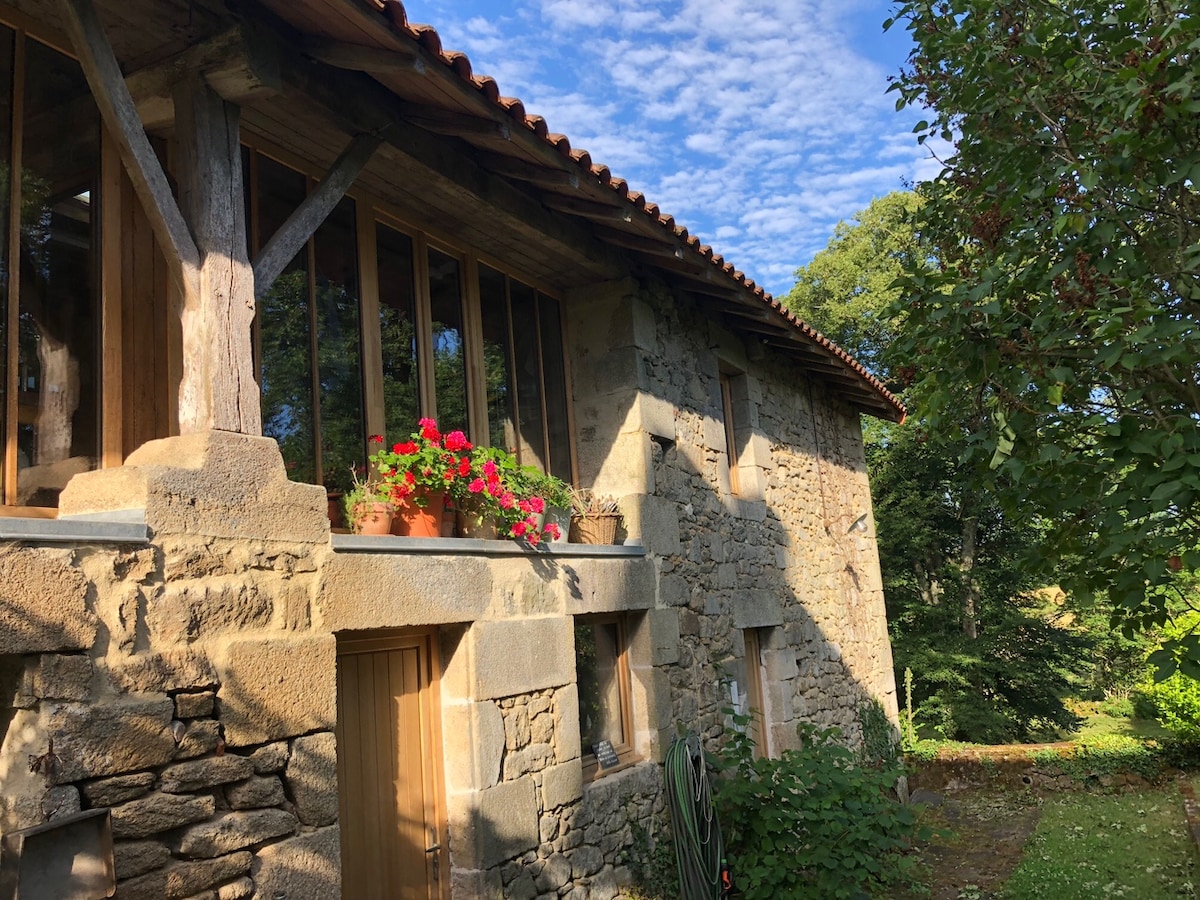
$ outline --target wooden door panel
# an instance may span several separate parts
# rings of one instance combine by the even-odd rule
[[[428,635],[413,639],[394,639],[392,647],[375,641],[347,644],[339,655],[338,696],[338,763],[342,829],[343,897],[389,900],[435,900],[443,895],[438,876],[445,871],[441,854],[426,849],[440,842],[440,796],[437,783],[436,738],[433,717],[431,641]]]

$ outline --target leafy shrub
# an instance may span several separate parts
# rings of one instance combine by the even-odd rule
[[[1158,720],[1162,725],[1178,736],[1191,739],[1200,739],[1200,681],[1178,672],[1164,681],[1142,684],[1140,692]]]
[[[840,731],[803,724],[798,729],[803,749],[784,751],[778,759],[755,759],[753,740],[741,730],[731,733],[715,759],[721,774],[715,785],[715,798],[735,884],[747,900],[855,898],[877,892],[906,878],[915,862],[903,854],[916,830],[916,815],[890,794],[900,771],[892,768],[874,769],[858,766],[854,753],[839,743]]]

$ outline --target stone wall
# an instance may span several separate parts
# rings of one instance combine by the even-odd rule
[[[80,475],[61,496],[63,516],[142,511],[151,537],[143,547],[10,545],[0,550],[0,832],[94,806],[112,807],[122,897],[331,897],[340,892],[336,730],[338,641],[381,630],[425,627],[438,634],[440,757],[454,897],[611,899],[629,885],[634,835],[654,833],[663,809],[661,758],[681,728],[717,740],[734,685],[746,690],[745,629],[759,637],[771,748],[789,747],[801,719],[840,726],[851,743],[859,740],[858,710],[872,696],[894,717],[895,697],[874,539],[847,526],[871,508],[857,418],[791,363],[716,328],[688,302],[629,280],[587,288],[567,298],[581,482],[621,498],[628,551],[561,554],[406,552],[404,541],[385,539],[361,553],[330,539],[322,490],[289,482],[273,442],[217,432],[153,442],[133,454],[125,467]],[[574,617],[594,613],[623,613],[630,669],[634,757],[625,768],[584,783],[574,653]],[[721,373],[730,378],[736,424],[735,494],[722,419]]]
[[[861,740],[860,707],[874,698],[895,720],[896,696],[858,415],[835,400],[826,386],[806,376],[791,360],[724,331],[688,301],[631,281],[591,289],[574,297],[577,419],[599,424],[579,431],[582,479],[621,497],[632,536],[645,544],[657,571],[657,607],[674,612],[679,660],[668,667],[672,713],[655,752],[680,724],[713,739],[723,729],[732,680],[743,692],[746,681],[742,629],[757,628],[765,671],[765,704],[773,751],[792,745],[799,720],[840,727],[851,745]],[[732,380],[738,492],[732,492],[720,383],[722,371]],[[866,532],[848,530],[864,514]]]

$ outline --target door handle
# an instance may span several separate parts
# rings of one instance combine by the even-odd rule
[[[427,853],[438,851],[441,849],[440,843],[436,843],[428,848],[424,851]]]

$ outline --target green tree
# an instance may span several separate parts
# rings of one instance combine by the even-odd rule
[[[915,41],[908,65],[894,85],[903,103],[929,108],[929,121],[918,126],[918,141],[939,135],[955,142],[939,178],[922,186],[917,227],[941,266],[911,272],[902,306],[909,325],[899,348],[918,372],[928,420],[937,428],[958,420],[962,383],[975,386],[972,403],[984,427],[967,437],[1018,490],[1007,493],[1008,503],[1052,520],[1053,555],[1065,587],[1081,595],[1107,593],[1116,607],[1113,624],[1130,630],[1164,624],[1170,598],[1189,599],[1176,582],[1180,569],[1200,569],[1200,367],[1200,195],[1199,19],[1194,3],[1179,0],[1077,0],[1072,3],[917,0],[898,4],[897,15]],[[1153,657],[1164,675],[1178,666],[1200,676],[1200,634],[1190,631],[1172,640]]]
[[[911,221],[920,204],[919,195],[911,191],[897,191],[875,199],[850,222],[839,222],[827,247],[816,255],[810,264],[796,270],[796,283],[783,302],[807,323],[818,323],[823,333],[882,378],[891,378],[886,350],[895,337],[898,324],[880,314],[901,296],[897,282],[906,269],[927,266],[927,257],[922,253]]]
[[[970,385],[959,384],[963,414],[951,432],[932,429],[918,414],[901,427],[870,421],[865,433],[881,560],[897,672],[912,667],[920,719],[949,737],[993,742],[1025,738],[1075,721],[1063,703],[1082,668],[1084,637],[1059,625],[1034,590],[1042,583],[1023,561],[1044,538],[1035,518],[1006,514],[990,492],[975,488],[976,475],[989,471],[962,436],[979,428],[969,401]],[[899,390],[906,370],[897,365],[891,346],[908,328],[903,311],[890,313],[901,294],[898,280],[906,269],[935,267],[913,225],[921,201],[912,192],[898,192],[876,200],[850,223],[840,223],[828,247],[797,272],[797,285],[784,301],[799,315],[869,363]],[[919,412],[920,396],[907,390],[905,400]]]

